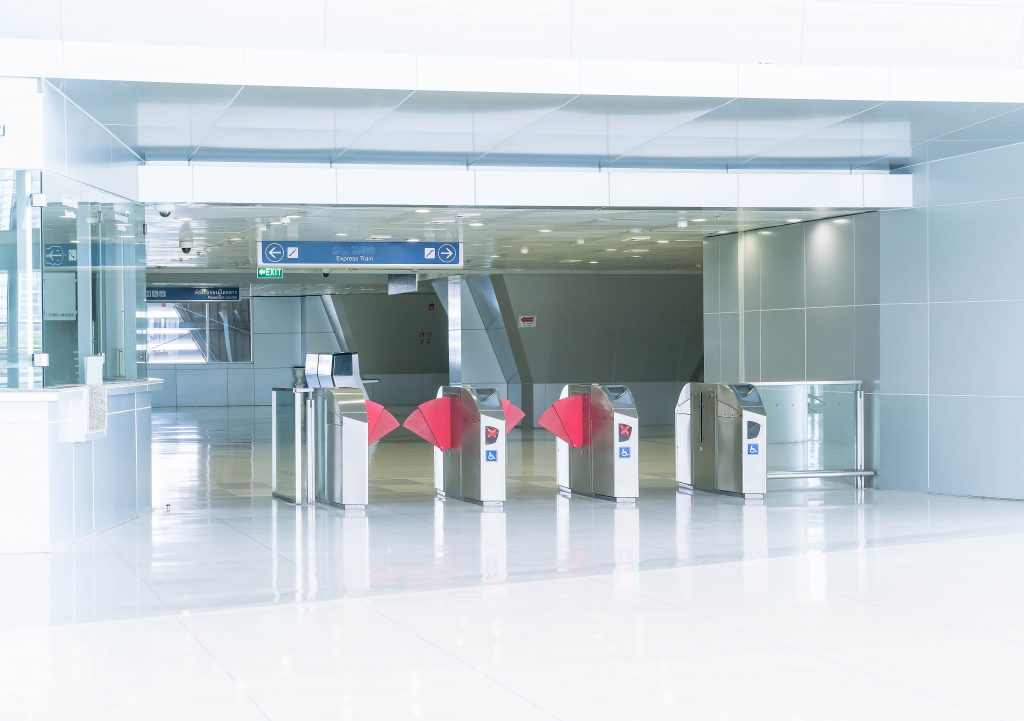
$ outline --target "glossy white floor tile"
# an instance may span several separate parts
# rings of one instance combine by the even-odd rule
[[[329,509],[299,509],[269,498],[268,409],[201,409],[154,413],[154,513],[51,554],[0,556],[0,719],[680,719],[1018,719],[1024,704],[1016,679],[1024,669],[1024,504],[873,491],[860,493],[840,484],[814,491],[777,491],[763,505],[703,494],[676,495],[672,478],[672,440],[666,429],[650,429],[642,446],[642,499],[635,508],[555,494],[552,444],[545,436],[517,433],[510,449],[509,501],[501,512],[433,498],[430,446],[399,435],[373,449],[371,507],[362,516]]]

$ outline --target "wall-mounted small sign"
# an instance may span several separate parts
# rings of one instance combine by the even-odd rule
[[[257,279],[283,279],[284,276],[284,272],[282,268],[266,267],[257,267]]]
[[[523,328],[533,328],[537,326],[537,319],[536,315],[520,315],[518,318],[518,327]]]
[[[199,286],[149,286],[146,290],[146,299],[150,301],[181,302],[201,302],[238,301],[240,297],[240,290],[238,286],[225,287]]]

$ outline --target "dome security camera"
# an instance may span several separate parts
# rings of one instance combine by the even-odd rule
[[[193,248],[193,243],[191,238],[183,238],[179,240],[179,248],[183,254],[190,254]]]
[[[330,275],[330,270],[328,269],[322,269],[321,273],[324,278],[328,278]]]
[[[174,204],[159,204],[155,207],[158,213],[162,218],[168,218],[173,212],[175,208]]]

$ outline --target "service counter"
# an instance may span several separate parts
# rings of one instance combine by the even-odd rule
[[[149,379],[92,386],[81,385],[38,389],[0,389],[0,498],[0,553],[46,552],[151,511],[151,391],[161,380]]]

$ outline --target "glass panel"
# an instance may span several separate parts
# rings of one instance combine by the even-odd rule
[[[757,384],[767,415],[768,471],[848,471],[856,468],[857,456],[857,398],[858,384],[809,384],[794,383],[774,385]]]
[[[250,301],[236,301],[194,302],[151,302],[147,304],[148,334],[148,357],[150,362],[156,364],[177,363],[252,362]]]
[[[275,436],[273,440],[276,452],[276,465],[273,492],[294,502],[302,500],[298,497],[298,485],[300,481],[296,477],[296,455],[302,451],[302,439],[296,427],[295,408],[298,397],[290,390],[274,390],[275,407]]]
[[[145,338],[145,241],[142,230],[143,206],[58,175],[44,174],[42,180],[49,204],[42,212],[42,312],[44,348],[50,356],[50,365],[46,372],[46,385],[53,386],[83,382],[84,356],[104,354],[104,381],[133,380],[146,377]]]
[[[28,171],[0,169],[0,386],[11,388],[34,388],[42,385],[42,369],[32,367],[32,354],[42,350],[41,305],[41,284],[39,270],[39,210],[31,207],[30,194],[39,190],[39,174]]]

